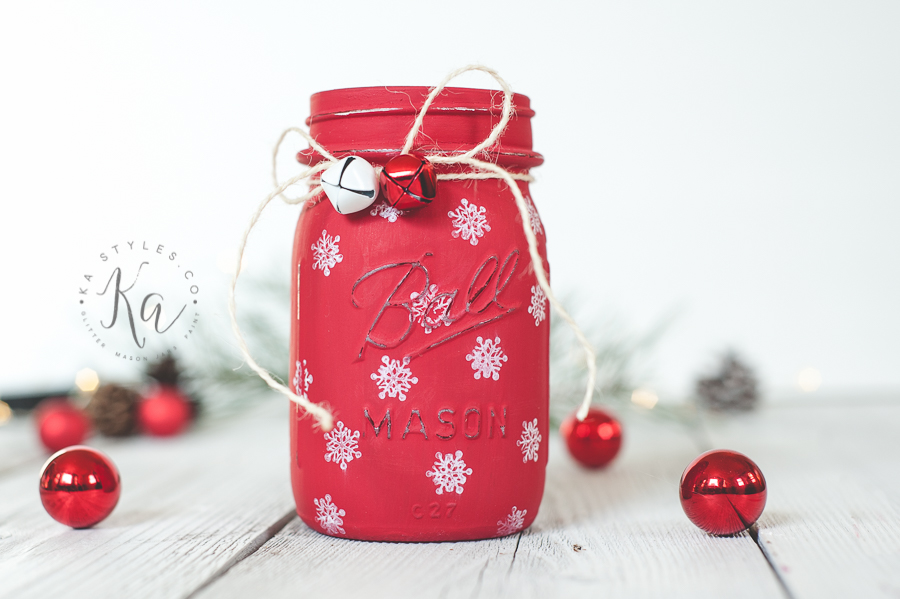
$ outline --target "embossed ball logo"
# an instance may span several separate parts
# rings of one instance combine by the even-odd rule
[[[126,241],[109,246],[99,253],[95,261],[80,279],[77,292],[79,311],[83,327],[95,345],[111,352],[116,358],[132,361],[150,361],[177,350],[191,340],[199,320],[199,282],[194,272],[175,251],[163,244],[146,241]]]

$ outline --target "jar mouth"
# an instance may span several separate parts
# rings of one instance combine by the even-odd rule
[[[359,155],[374,163],[383,163],[399,153],[418,112],[433,88],[422,86],[379,86],[329,90],[312,94],[310,101],[310,115],[306,121],[312,136],[335,156]],[[488,89],[447,87],[437,96],[427,112],[413,151],[423,153],[463,153],[482,142],[502,116],[503,91]],[[514,114],[498,143],[485,153],[486,157],[508,168],[525,170],[543,163],[543,157],[532,150],[531,118],[536,113],[531,109],[529,97],[513,93]],[[297,153],[298,162],[312,165],[321,158],[310,149]]]

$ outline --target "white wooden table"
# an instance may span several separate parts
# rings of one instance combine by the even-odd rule
[[[294,514],[288,478],[287,407],[274,398],[238,416],[203,424],[177,439],[91,440],[113,458],[122,473],[123,491],[119,505],[109,518],[91,530],[72,530],[53,521],[40,506],[37,475],[45,458],[27,417],[0,428],[0,597],[203,597],[302,597],[356,595],[371,597],[817,597],[900,597],[900,402],[783,404],[746,415],[703,419],[702,426],[690,428],[646,417],[632,417],[625,423],[626,445],[612,468],[590,473],[573,464],[555,435],[552,439],[546,491],[538,519],[530,529],[509,538],[477,542],[430,544],[369,543],[325,537],[309,529]],[[756,531],[733,537],[712,538],[691,525],[681,511],[676,488],[682,470],[701,450],[722,446],[745,452],[759,464],[769,483],[768,505]]]

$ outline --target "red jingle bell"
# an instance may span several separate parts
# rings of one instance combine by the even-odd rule
[[[142,400],[138,407],[138,423],[143,431],[154,436],[172,436],[180,433],[189,425],[191,418],[191,407],[189,402],[177,388],[169,385],[161,385]]]
[[[403,154],[392,159],[385,164],[380,176],[380,184],[386,200],[392,207],[402,210],[420,207],[430,204],[436,195],[437,181],[433,164],[427,160],[410,154]]]
[[[602,409],[592,407],[583,421],[579,422],[574,413],[561,424],[560,431],[566,442],[568,450],[575,459],[583,465],[590,468],[598,468],[606,466],[615,458],[621,448],[622,438],[621,424],[615,418]]]
[[[84,413],[65,398],[56,398],[41,402],[35,413],[35,417],[39,435],[43,444],[51,453],[56,452],[66,447],[82,443],[90,432],[90,421]]]
[[[109,457],[101,452],[86,446],[73,446],[58,452],[50,457],[42,469],[40,480],[40,495],[43,506],[50,516],[61,523],[74,528],[85,528],[95,525],[107,517],[117,504],[120,494],[120,477],[117,469]]]
[[[758,466],[748,457],[738,452],[726,450],[713,450],[700,455],[684,470],[680,485],[680,498],[683,509],[691,522],[706,532],[717,535],[730,535],[745,530],[758,520],[765,506],[767,495],[766,481]]]

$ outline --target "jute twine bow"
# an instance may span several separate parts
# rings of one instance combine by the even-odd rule
[[[519,180],[532,181],[532,177],[526,174],[512,173],[495,164],[475,158],[498,141],[507,126],[514,112],[512,91],[508,83],[493,69],[479,65],[470,65],[449,73],[429,94],[406,138],[401,154],[409,153],[421,128],[427,111],[437,96],[451,80],[466,72],[479,71],[489,74],[503,89],[502,117],[487,138],[467,152],[459,154],[426,154],[425,158],[435,164],[453,165],[458,164],[471,166],[474,171],[459,173],[442,173],[437,175],[438,180],[500,179],[505,180],[515,199],[520,215],[537,281],[556,311],[570,326],[583,349],[588,372],[588,380],[583,401],[576,414],[580,421],[587,415],[596,381],[596,356],[593,348],[575,321],[563,307],[552,292],[538,247],[537,237],[531,227],[527,202],[515,181]],[[276,187],[258,206],[242,236],[235,269],[229,292],[229,312],[232,328],[242,354],[248,365],[272,388],[278,391],[316,418],[323,431],[330,431],[333,427],[333,415],[324,405],[311,402],[305,394],[297,394],[274,378],[269,372],[258,364],[251,355],[237,321],[235,291],[248,238],[264,210],[273,199],[279,197],[288,204],[302,204],[299,218],[303,217],[306,210],[323,191],[321,183],[315,182],[306,194],[292,198],[282,195],[290,187],[324,171],[339,161],[303,129],[292,127],[282,133],[273,152],[273,179]],[[275,165],[279,148],[287,135],[292,132],[299,133],[324,160],[279,184]]]

